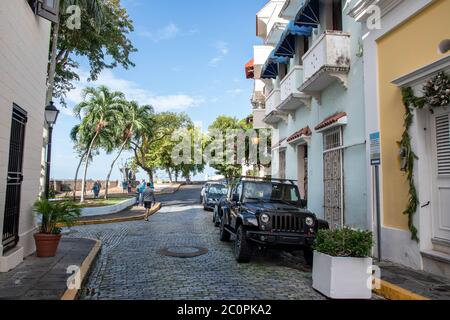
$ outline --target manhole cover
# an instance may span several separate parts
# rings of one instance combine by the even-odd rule
[[[172,257],[185,258],[191,258],[203,255],[209,252],[207,248],[192,246],[171,246],[159,250],[159,254],[166,256]]]

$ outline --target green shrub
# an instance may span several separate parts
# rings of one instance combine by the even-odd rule
[[[355,230],[347,228],[336,230],[319,230],[314,247],[315,250],[324,254],[336,257],[348,257],[365,258],[371,256],[371,252],[373,244],[373,237],[372,232],[366,231]]]
[[[36,201],[33,207],[36,214],[41,216],[41,223],[39,232],[45,234],[61,234],[61,229],[58,225],[64,225],[69,227],[73,226],[75,222],[81,214],[81,209],[76,206],[73,202],[67,201],[50,201],[46,199],[42,199]]]

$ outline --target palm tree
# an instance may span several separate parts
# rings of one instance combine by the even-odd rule
[[[115,164],[122,153],[126,148],[130,149],[130,140],[144,130],[150,125],[150,116],[154,111],[153,107],[147,105],[141,106],[135,101],[131,101],[120,106],[117,113],[117,119],[118,121],[116,127],[115,134],[112,135],[114,140],[112,144],[118,147],[118,152],[111,165],[106,179],[105,190],[105,199],[108,199],[109,183],[110,177]]]
[[[91,157],[92,151],[99,137],[102,135],[108,136],[111,132],[118,120],[118,111],[125,103],[126,105],[124,94],[116,91],[112,92],[105,86],[101,86],[97,88],[90,87],[83,90],[83,101],[74,108],[75,115],[82,119],[79,129],[79,133],[89,141],[85,160],[84,171],[82,183],[81,202],[84,202],[85,198],[85,185],[89,159]]]

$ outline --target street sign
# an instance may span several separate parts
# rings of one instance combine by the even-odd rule
[[[379,166],[381,163],[381,155],[380,136],[380,132],[378,132],[370,134],[370,157],[371,165],[374,166]]]

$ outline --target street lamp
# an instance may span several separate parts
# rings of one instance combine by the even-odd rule
[[[47,150],[46,173],[45,195],[46,199],[49,199],[50,193],[50,173],[51,155],[52,137],[53,131],[53,127],[58,117],[60,111],[55,107],[53,102],[51,100],[50,103],[46,106],[45,111],[45,120],[48,126],[48,135]]]

